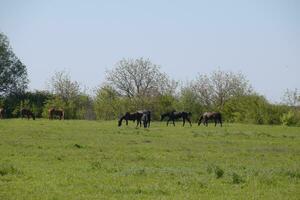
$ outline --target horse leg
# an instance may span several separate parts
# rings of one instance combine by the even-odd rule
[[[167,123],[167,127],[168,125],[170,120],[168,118]]]
[[[183,128],[185,124],[185,118],[183,118]]]
[[[217,124],[217,122],[216,118],[214,121],[215,123],[215,128]]]
[[[173,118],[173,126],[175,126],[175,120]]]
[[[192,125],[191,121],[188,117],[187,120],[190,124],[191,127]]]
[[[126,120],[126,124],[128,127],[128,120]]]
[[[137,120],[137,127],[140,125],[141,128],[141,120]]]

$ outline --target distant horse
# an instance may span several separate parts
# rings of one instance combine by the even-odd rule
[[[29,120],[31,116],[33,120],[35,120],[35,116],[32,111],[31,111],[28,109],[23,108],[22,110],[21,108],[21,113],[20,111],[22,119],[26,116],[28,120]]]
[[[191,112],[179,112],[171,111],[173,112],[168,112],[161,115],[161,121],[166,117],[168,117],[167,124],[168,127],[169,121],[173,121],[173,125],[175,126],[175,120],[181,118],[183,119],[183,127],[185,124],[186,119],[189,123],[191,127],[192,126],[191,121],[189,116],[191,115]]]
[[[59,120],[64,119],[64,111],[63,109],[59,109],[51,108],[48,110],[49,118],[50,119],[54,119],[55,116],[58,116],[59,118]]]
[[[203,124],[207,126],[208,126],[208,120],[214,120],[215,124],[216,127],[217,123],[220,123],[221,128],[222,126],[222,117],[220,112],[205,112],[200,118],[198,122],[198,126],[200,125],[203,120]]]
[[[128,125],[128,121],[130,120],[135,122],[136,119],[137,123],[136,128],[139,124],[141,127],[142,119],[143,118],[144,127],[146,123],[146,128],[148,125],[148,127],[150,126],[151,116],[151,112],[149,111],[138,111],[134,113],[132,113],[126,112],[124,116],[120,117],[119,121],[118,122],[118,126],[120,126],[122,125],[122,121],[124,120],[126,121],[126,125]]]
[[[0,119],[3,119],[4,118],[4,114],[5,112],[4,108],[0,108]]]
[[[149,111],[143,111],[143,114],[141,118],[140,125],[141,127],[141,122],[143,122],[144,129],[145,128],[150,127],[151,117],[151,112]]]

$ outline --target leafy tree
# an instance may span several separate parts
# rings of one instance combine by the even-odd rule
[[[26,67],[19,59],[14,53],[10,45],[7,37],[2,33],[0,33],[0,95],[6,96],[10,94],[19,94],[24,92],[27,87],[28,81],[27,76],[27,72]]]
[[[264,97],[256,94],[251,94],[253,95],[249,95],[233,97],[227,101],[222,111],[226,120],[232,122],[254,123],[259,124],[281,124],[281,115],[289,110],[288,106],[277,105],[273,105],[268,102]]]
[[[46,117],[48,116],[48,109],[51,107],[60,108],[64,109],[65,113],[65,119],[94,119],[95,117],[92,99],[88,95],[81,91],[80,85],[77,81],[73,81],[68,73],[64,71],[60,72],[56,72],[52,77],[49,83],[49,89],[53,92],[54,98],[48,100],[44,109],[43,116]]]
[[[173,111],[171,110],[176,110],[177,99],[172,95],[170,94],[164,94],[166,95],[161,95],[157,97],[156,102],[154,102],[157,106],[156,111],[161,114],[161,113],[168,112]]]
[[[299,107],[300,105],[300,93],[296,87],[294,90],[289,90],[288,88],[285,92],[282,101],[283,99],[283,103],[289,106],[295,107]]]
[[[181,90],[181,94],[179,100],[179,101],[177,104],[177,110],[186,111],[192,112],[192,117],[193,121],[197,121],[198,120],[200,115],[205,111],[205,107],[198,101],[197,94],[189,87],[183,87]]]
[[[67,72],[63,71],[59,71],[61,72],[56,72],[52,77],[49,83],[50,90],[56,95],[62,99],[65,103],[67,103],[72,100],[73,101],[78,98],[78,97],[80,93],[80,84],[76,81],[72,81],[70,76]]]
[[[76,118],[79,119],[86,119],[91,120],[96,119],[96,116],[94,110],[94,103],[93,99],[89,96],[84,94],[81,94],[79,97],[76,114]]]
[[[52,98],[52,96],[49,92],[45,91],[35,91],[29,92],[31,91],[20,94],[11,94],[7,96],[5,96],[2,100],[2,104],[6,111],[6,116],[9,117],[17,117],[19,116],[19,112],[21,108],[27,108],[31,110],[35,113],[36,117],[41,117],[42,115],[44,105],[47,100]]]
[[[199,102],[209,108],[218,107],[216,108],[222,109],[225,104],[231,97],[247,95],[251,93],[252,89],[245,77],[240,73],[227,72],[225,71],[218,70],[213,72],[209,75],[199,75],[196,80],[191,83],[192,85],[193,91],[197,94]]]
[[[165,73],[161,72],[159,66],[155,65],[151,61],[147,59],[140,58],[138,59],[124,59],[118,62],[113,70],[107,71],[106,78],[107,81],[120,95],[129,97],[130,98],[139,97],[137,98],[144,97],[155,96],[166,93],[173,93],[178,83],[170,80],[168,76]]]
[[[112,88],[112,87],[108,85],[104,85],[97,90],[97,93],[95,101],[95,110],[97,118],[98,119],[103,119],[108,120],[115,119],[121,111],[121,98],[117,91]]]

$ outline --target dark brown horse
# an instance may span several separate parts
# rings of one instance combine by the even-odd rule
[[[203,124],[207,126],[208,126],[208,120],[214,120],[215,124],[216,127],[217,123],[220,123],[221,128],[222,126],[222,117],[220,112],[205,112],[200,118],[198,122],[198,126],[200,125],[203,120]]]
[[[138,111],[134,113],[132,113],[126,112],[124,116],[120,117],[119,121],[118,122],[118,126],[120,126],[122,125],[122,121],[124,120],[126,121],[126,125],[128,125],[128,121],[130,120],[134,122],[137,121],[137,125],[136,126],[137,128],[139,124],[141,127],[142,121],[145,128],[150,127],[151,117],[151,112],[149,111]]]
[[[48,110],[49,118],[50,120],[54,119],[55,116],[58,116],[59,118],[59,120],[64,119],[64,110],[62,109],[51,108]]]
[[[4,108],[0,108],[0,119],[3,119],[4,118],[4,114],[5,112]]]
[[[31,111],[28,109],[23,108],[22,110],[21,108],[21,113],[20,111],[22,119],[25,117],[27,117],[28,121],[29,120],[31,116],[33,120],[35,120],[35,116],[32,111]]]
[[[189,123],[191,127],[192,126],[191,122],[190,117],[192,114],[191,112],[181,112],[171,111],[173,112],[168,112],[161,115],[161,121],[166,117],[168,117],[167,124],[168,127],[169,121],[172,121],[174,126],[175,126],[175,120],[178,119],[182,118],[183,120],[183,127],[185,124],[186,119]]]

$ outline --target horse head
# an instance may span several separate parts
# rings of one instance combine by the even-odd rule
[[[203,119],[203,115],[202,114],[198,122],[198,127],[200,125]]]
[[[119,118],[118,123],[119,128],[122,124],[122,122],[124,118],[124,116],[123,116]]]

